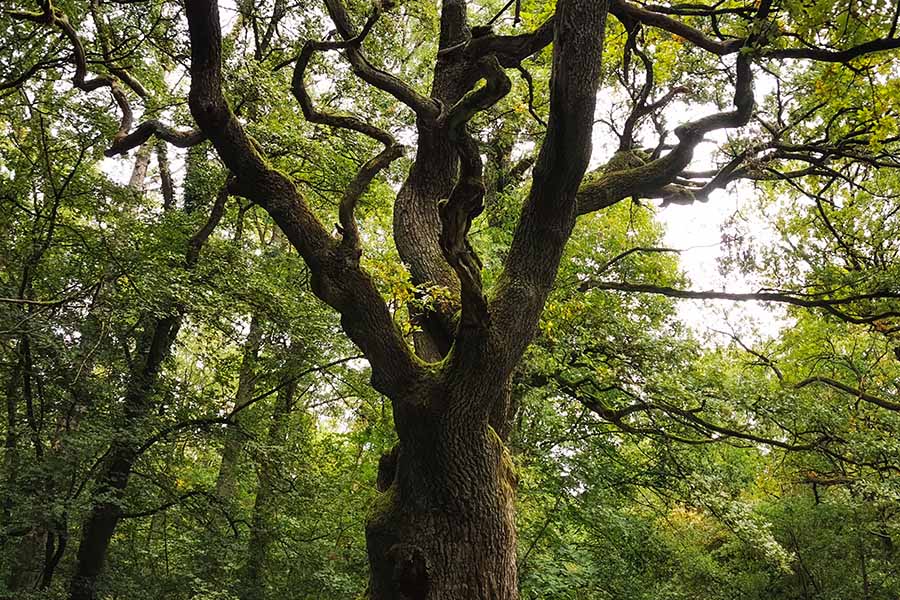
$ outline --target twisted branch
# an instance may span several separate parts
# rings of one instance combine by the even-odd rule
[[[482,212],[485,189],[483,178],[483,167],[478,146],[466,129],[466,124],[477,112],[488,109],[506,95],[511,88],[511,83],[496,57],[488,56],[478,61],[479,72],[486,80],[485,85],[468,93],[449,109],[444,118],[460,159],[460,174],[447,200],[439,203],[439,214],[441,223],[440,244],[444,257],[457,274],[461,284],[462,326],[483,326],[488,320],[487,302],[484,296],[481,277],[482,264],[467,238],[472,220]]]

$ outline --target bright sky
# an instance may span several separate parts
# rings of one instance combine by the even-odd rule
[[[700,291],[753,292],[760,287],[744,277],[731,275],[726,279],[719,273],[718,263],[723,254],[721,243],[722,226],[741,206],[753,202],[753,190],[748,186],[736,186],[734,190],[713,192],[708,202],[687,206],[671,205],[658,212],[658,218],[666,226],[665,246],[686,250],[680,254],[681,266],[692,282],[691,289]],[[679,314],[698,335],[705,336],[711,334],[714,342],[727,342],[726,336],[717,335],[715,331],[736,332],[745,343],[774,336],[787,323],[784,308],[774,303],[715,301],[679,300]],[[761,224],[755,234],[761,234],[765,229]]]

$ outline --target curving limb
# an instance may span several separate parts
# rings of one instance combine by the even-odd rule
[[[800,389],[815,384],[819,384],[827,386],[858,398],[866,402],[887,410],[894,411],[900,411],[900,403],[890,401],[880,397],[870,394],[829,377],[819,376],[812,376],[794,385],[795,389]]]
[[[305,74],[312,55],[317,51],[345,49],[354,45],[354,41],[346,42],[327,42],[307,41],[295,63],[291,85],[292,93],[299,103],[305,118],[310,122],[355,131],[372,138],[388,147],[395,145],[396,141],[389,133],[356,116],[346,114],[328,113],[316,109],[306,88],[305,81]]]
[[[292,93],[299,103],[304,116],[309,122],[358,132],[384,144],[384,149],[379,154],[360,166],[354,178],[345,191],[340,202],[339,213],[340,231],[342,235],[342,246],[350,251],[351,260],[357,259],[361,252],[358,231],[354,215],[356,206],[362,195],[368,188],[375,176],[403,154],[404,149],[390,133],[354,115],[320,111],[316,108],[306,88],[305,81],[305,74],[312,56],[316,51],[345,50],[359,47],[381,14],[377,4],[375,9],[360,32],[356,36],[341,42],[307,41],[296,61],[291,82]]]
[[[354,178],[345,190],[342,196],[339,207],[339,219],[342,237],[342,245],[358,257],[361,252],[358,229],[355,218],[355,209],[359,200],[368,188],[374,178],[392,162],[403,155],[405,149],[402,145],[396,144],[388,145],[380,153],[362,165],[358,170]]]
[[[494,55],[504,68],[515,68],[524,60],[550,45],[553,40],[555,25],[555,17],[550,17],[535,30],[527,33],[515,35],[498,35],[490,33],[444,49],[439,52],[439,57],[450,56],[459,53],[466,55],[470,60],[477,60],[485,56]]]
[[[317,218],[292,182],[279,172],[269,166],[226,102],[222,89],[222,39],[219,21],[219,8],[216,0],[188,0],[186,5],[191,43],[191,86],[189,100],[191,111],[200,128],[207,134],[226,166],[236,178],[235,191],[257,203],[268,212],[303,258],[313,274],[313,289],[316,295],[340,313],[342,325],[350,338],[359,346],[372,366],[372,384],[378,390],[395,398],[401,397],[422,374],[379,292],[369,276],[355,262],[346,260],[346,254]]]
[[[659,5],[645,6],[625,0],[610,0],[610,13],[627,26],[636,22],[663,30],[683,38],[695,46],[719,56],[724,56],[736,53],[748,43],[749,39],[734,38],[716,39],[674,17],[679,16],[693,16],[710,17],[712,28],[717,31],[716,16],[727,11],[736,12],[748,21],[759,18],[761,11],[747,8],[727,9],[709,9],[699,5],[663,6]],[[895,37],[897,32],[896,20],[886,37],[875,39],[841,50],[818,46],[791,33],[789,37],[800,39],[801,47],[783,48],[762,48],[759,52],[761,58],[811,60],[821,62],[848,63],[855,58],[869,54],[893,50],[900,48],[900,38]],[[760,8],[766,5],[757,3]]]
[[[435,119],[440,111],[438,104],[431,99],[423,95],[395,76],[371,64],[361,51],[360,42],[374,22],[380,11],[378,2],[374,11],[362,33],[357,33],[341,0],[325,0],[326,7],[341,37],[347,44],[345,48],[347,58],[355,74],[371,85],[389,94],[413,110],[419,117]]]
[[[133,113],[126,95],[117,85],[115,77],[101,76],[88,79],[87,57],[84,46],[77,32],[63,12],[53,6],[51,0],[47,0],[43,3],[41,12],[19,11],[6,11],[7,15],[15,19],[23,20],[56,28],[69,40],[73,53],[72,60],[75,71],[72,81],[76,88],[86,92],[93,91],[107,86],[122,114],[119,129],[115,137],[124,136],[130,129],[133,123]],[[134,81],[123,68],[118,71],[125,73],[129,83]],[[138,84],[137,89],[144,90]]]
[[[111,76],[100,76],[89,78],[87,54],[82,40],[64,12],[54,6],[50,0],[45,0],[40,12],[13,10],[4,13],[13,18],[59,29],[71,45],[74,70],[72,81],[75,88],[87,92],[108,88],[121,114],[119,126],[111,145],[104,154],[109,157],[122,154],[146,142],[152,135],[180,147],[188,147],[204,140],[205,136],[198,130],[186,132],[177,131],[156,120],[146,121],[132,131],[134,120],[134,112],[122,84],[144,100],[149,99],[149,92],[128,70],[112,63],[103,23],[99,15],[99,5],[95,0],[91,5],[93,18],[106,67]],[[42,69],[58,66],[63,61],[49,60],[37,63],[15,79],[0,84],[0,91],[20,85]]]
[[[205,141],[208,137],[200,130],[177,130],[170,127],[157,120],[149,120],[142,123],[131,132],[115,139],[113,143],[105,152],[106,156],[111,157],[125,153],[132,149],[142,145],[152,137],[155,137],[179,148],[187,148]]]
[[[547,127],[547,123],[537,112],[534,103],[534,83],[530,72],[522,65],[518,64],[516,68],[519,72],[522,78],[526,83],[528,90],[528,109],[529,113],[538,124],[545,128]]]
[[[745,40],[739,39],[730,39],[724,42],[708,36],[701,31],[665,14],[648,9],[626,0],[610,0],[609,12],[627,27],[636,21],[648,26],[662,29],[685,39],[694,45],[716,55],[723,56],[738,52],[745,44]]]
[[[488,319],[487,303],[484,295],[481,276],[482,263],[467,239],[472,220],[482,212],[484,191],[482,164],[476,143],[467,132],[460,132],[456,144],[460,159],[460,175],[448,199],[438,204],[441,227],[439,241],[444,257],[459,277],[462,309],[461,327],[465,328],[486,326]]]

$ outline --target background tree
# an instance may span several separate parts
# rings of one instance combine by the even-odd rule
[[[119,113],[115,124],[96,109],[82,118],[92,154],[72,174],[100,173],[97,139],[108,138],[107,157],[136,151],[131,190],[88,188],[95,199],[130,198],[120,235],[136,247],[135,272],[117,270],[113,280],[125,290],[113,305],[117,345],[87,343],[93,373],[117,373],[118,381],[105,389],[113,419],[80,419],[107,428],[88,445],[101,457],[62,502],[63,513],[78,508],[82,542],[72,573],[72,597],[92,597],[105,551],[122,516],[147,517],[203,497],[217,509],[207,524],[212,539],[221,540],[224,522],[237,533],[241,511],[251,515],[254,536],[266,532],[269,459],[261,454],[256,492],[242,492],[238,484],[245,429],[277,441],[295,383],[320,369],[293,365],[305,334],[265,302],[250,302],[223,267],[244,248],[220,253],[209,267],[181,258],[195,249],[187,222],[176,236],[154,222],[155,204],[135,192],[156,155],[163,216],[173,213],[176,186],[163,141],[189,150],[183,192],[187,215],[217,194],[197,192],[212,178],[191,175],[209,160],[199,143],[208,138],[230,176],[213,212],[224,211],[228,196],[245,197],[268,214],[303,260],[284,271],[308,274],[311,291],[339,315],[341,328],[368,360],[373,389],[389,399],[399,443],[380,460],[377,499],[366,526],[372,598],[514,598],[518,595],[513,462],[507,446],[527,457],[540,456],[522,430],[526,417],[545,415],[536,430],[570,437],[596,425],[634,446],[576,445],[565,451],[628,459],[647,453],[666,467],[643,479],[639,460],[624,460],[630,492],[599,497],[608,507],[632,506],[647,489],[660,492],[633,527],[655,532],[654,516],[679,516],[668,531],[677,537],[683,523],[725,526],[769,569],[807,569],[799,581],[806,595],[824,583],[777,538],[746,474],[781,456],[796,465],[818,506],[823,485],[867,481],[896,469],[896,450],[884,441],[895,417],[890,359],[896,296],[889,261],[893,206],[895,115],[891,112],[898,12],[886,5],[847,8],[837,3],[767,2],[694,6],[570,1],[483,5],[444,0],[439,9],[402,5],[349,6],[326,0],[323,13],[274,4],[240,3],[224,34],[216,2],[189,0],[183,13],[174,4],[11,7],[5,14],[6,64],[19,64],[0,85],[19,113],[18,96],[74,118],[52,80],[65,71],[77,95],[108,98]],[[785,242],[755,257],[735,235],[733,269],[763,273],[776,289],[750,293],[691,291],[648,220],[646,199],[689,205],[744,181],[774,204],[792,196],[815,208],[774,221]],[[732,348],[706,352],[673,320],[670,303],[633,293],[778,302],[825,311],[826,319],[800,316],[802,342],[756,348],[736,336]],[[25,314],[45,305],[83,311],[80,291],[94,289],[79,272],[45,288],[65,301],[35,299],[32,273],[50,248],[57,215],[44,190],[25,192],[26,166],[8,172],[17,223],[33,222],[18,289],[5,303]],[[20,388],[36,464],[41,464],[43,427],[34,413],[32,338],[14,327],[6,389],[8,480],[20,481]],[[231,378],[212,382],[216,398],[238,398],[230,410],[202,401],[208,374],[163,384],[163,365],[190,370],[186,349],[165,361],[187,316],[193,346],[212,344],[223,311],[236,320],[219,331],[254,334],[231,345]],[[157,508],[130,510],[126,482],[180,433],[227,424],[222,459],[206,445],[161,462],[167,467],[150,478],[164,493]],[[575,526],[603,473],[584,468],[555,494],[551,514],[566,508],[566,541],[593,540],[616,531]],[[239,544],[220,565],[177,588],[204,592],[234,566],[233,590],[256,598],[270,587]],[[46,565],[63,559],[65,524],[16,526],[9,510],[4,531],[24,532],[23,557],[46,537]],[[214,455],[218,495],[208,485],[180,492],[175,465]],[[535,536],[517,557],[526,578],[553,523],[523,498],[522,518],[533,518]],[[45,140],[10,151],[56,193]],[[698,569],[672,588],[697,590],[690,577],[729,573],[730,563],[702,569],[714,548],[693,544]],[[858,555],[864,596],[889,592],[889,575],[875,588],[868,563],[892,558],[860,550]],[[7,491],[8,504],[32,507],[39,490],[54,487],[39,477]],[[587,175],[595,121],[609,128],[616,142]],[[249,393],[251,362],[274,366],[272,393]],[[729,471],[732,496],[715,498],[723,483],[710,473],[740,456],[749,466]],[[243,204],[222,217],[239,240],[253,210]],[[539,488],[570,462],[550,451]],[[142,409],[118,425],[116,383],[127,391],[123,404]],[[835,415],[814,401],[824,388],[833,402],[858,400]],[[350,354],[331,343],[315,364],[330,365]],[[186,85],[175,81],[189,69],[192,128],[182,108]],[[334,323],[319,315],[316,341],[335,337]],[[257,273],[266,261],[249,253],[238,273]],[[254,317],[281,339],[255,341]],[[147,253],[132,235],[138,225],[159,252]],[[851,502],[846,509],[867,524],[878,516]],[[876,436],[858,435],[859,417],[877,422]],[[96,234],[97,221],[90,212],[72,225]],[[397,138],[416,145],[415,159],[405,164]],[[383,185],[366,194],[380,172],[396,185],[396,196]],[[833,343],[831,353],[803,351],[825,338]],[[270,400],[271,427],[259,419],[264,398]],[[716,149],[695,162],[695,151],[710,140]],[[331,74],[313,85],[312,68]],[[265,224],[254,244],[267,248]],[[384,246],[389,218],[394,248]],[[11,129],[28,121],[11,112]],[[166,344],[134,344],[143,335]],[[336,233],[323,224],[338,213]],[[253,494],[258,511],[240,505]],[[527,405],[538,398],[557,410]],[[617,588],[584,587],[598,595]]]

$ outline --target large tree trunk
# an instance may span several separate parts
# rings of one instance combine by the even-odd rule
[[[366,528],[371,571],[369,595],[375,600],[514,600],[518,597],[515,559],[514,472],[501,438],[488,424],[493,420],[505,428],[510,420],[509,379],[531,340],[576,217],[576,194],[588,163],[607,3],[603,0],[559,0],[556,18],[530,35],[505,37],[484,36],[487,45],[470,44],[466,0],[442,0],[440,44],[430,99],[374,66],[361,54],[358,33],[341,1],[325,0],[326,7],[346,45],[345,52],[355,73],[416,111],[419,147],[416,162],[396,201],[394,228],[396,247],[416,286],[441,285],[460,300],[424,314],[423,335],[415,341],[420,360],[413,357],[376,287],[359,262],[361,251],[352,212],[359,192],[373,177],[372,160],[358,174],[341,203],[342,236],[336,240],[318,219],[292,181],[270,167],[229,107],[222,90],[222,41],[217,0],[190,0],[185,4],[191,38],[191,113],[236,179],[235,189],[267,210],[312,270],[313,293],[340,313],[342,328],[370,361],[373,387],[391,399],[400,444],[393,456],[384,457],[379,487],[384,490]],[[554,36],[550,116],[527,199],[503,269],[488,300],[481,289],[480,264],[465,237],[480,209],[484,189],[479,148],[464,128],[473,114],[495,103],[509,91],[510,82],[490,48],[502,47],[504,65],[511,66],[547,45],[550,30]],[[306,46],[295,68],[292,89],[310,121],[335,124],[370,136],[390,147],[391,136],[355,119],[316,112],[302,80],[312,46]],[[467,95],[482,77],[486,85]]]
[[[372,600],[512,600],[518,597],[516,565],[516,538],[514,518],[515,474],[509,455],[500,437],[480,419],[472,419],[466,408],[475,405],[486,406],[498,400],[495,395],[506,393],[495,384],[482,386],[467,381],[460,389],[441,399],[442,389],[430,394],[424,404],[447,407],[438,413],[402,416],[398,425],[403,441],[393,453],[384,457],[379,470],[379,483],[384,492],[374,507],[367,524],[367,544],[371,570],[369,594]],[[413,421],[416,425],[404,431]]]

